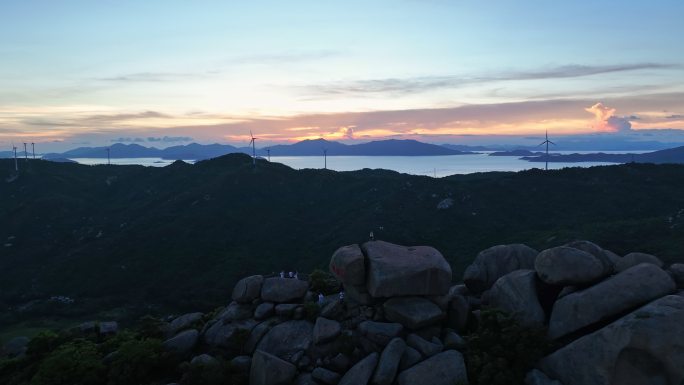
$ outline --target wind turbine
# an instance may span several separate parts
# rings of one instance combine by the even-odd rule
[[[327,149],[325,148],[323,149],[324,157],[324,169],[327,169]]]
[[[13,142],[12,143],[14,155],[15,165],[15,171],[18,171],[17,152],[17,147],[15,146]]]
[[[34,142],[30,143],[32,144],[32,147],[33,159],[35,159],[35,144]]]
[[[26,142],[22,143],[24,144],[25,160],[28,161],[27,145],[27,143]]]
[[[556,144],[548,139],[548,129],[546,132],[545,141],[538,145],[539,146],[546,144],[546,156],[545,160],[546,160],[545,170],[548,170],[549,149],[549,144],[551,144],[556,145]]]
[[[271,150],[270,147],[266,149],[267,151],[268,157],[268,161],[271,162],[270,153]]]
[[[255,141],[259,138],[255,138],[253,135],[252,131],[250,129],[250,133],[251,139],[250,144],[252,145],[253,149],[253,164],[255,168],[256,166],[256,158],[255,145]]]

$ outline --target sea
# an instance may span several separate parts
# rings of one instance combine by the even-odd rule
[[[373,169],[386,169],[408,174],[441,177],[456,174],[465,174],[481,172],[504,171],[520,171],[535,168],[545,168],[545,163],[524,161],[514,156],[489,156],[488,151],[476,154],[464,155],[432,156],[328,156],[326,161],[323,156],[272,156],[270,161],[284,164],[295,169],[321,169],[325,167],[337,171],[352,171],[366,168]],[[164,167],[175,161],[158,158],[117,158],[111,160],[111,164],[124,165],[139,165],[157,167]],[[600,162],[583,162],[579,163],[549,163],[549,169],[560,169],[568,167],[587,167],[616,164]],[[76,162],[87,165],[106,164],[107,160],[100,158],[71,158]],[[569,151],[557,151],[556,154],[587,153],[593,152]],[[601,151],[605,153],[626,153],[623,151]],[[643,153],[649,151],[629,151],[629,153]],[[194,160],[185,160],[185,162],[194,163]]]

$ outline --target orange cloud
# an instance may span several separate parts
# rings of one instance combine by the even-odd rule
[[[599,102],[584,110],[593,114],[595,118],[593,126],[592,126],[595,130],[603,132],[617,132],[630,131],[632,127],[630,121],[626,118],[615,116],[616,108],[608,108]]]

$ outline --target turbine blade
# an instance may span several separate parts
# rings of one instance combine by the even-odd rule
[[[554,142],[550,141],[548,142],[551,144],[556,145]]]

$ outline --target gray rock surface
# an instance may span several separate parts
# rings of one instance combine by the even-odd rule
[[[409,346],[407,346],[401,358],[399,366],[399,371],[402,371],[411,367],[420,362],[423,358],[420,352],[413,348]]]
[[[525,385],[563,385],[559,381],[553,380],[549,378],[542,372],[536,369],[534,369],[527,373],[525,380]]]
[[[571,247],[562,246],[545,250],[540,253],[535,260],[535,269],[541,280],[549,284],[566,286],[571,285],[584,285],[593,283],[599,280],[606,275],[603,263],[597,258],[591,254]]]
[[[468,300],[462,295],[453,295],[447,312],[447,326],[459,332],[465,331],[469,316],[470,306]]]
[[[561,298],[554,304],[549,323],[549,337],[558,338],[587,326],[636,307],[673,292],[675,288],[674,282],[667,273],[655,265],[645,263],[633,267],[584,290],[573,293]]]
[[[364,321],[359,324],[358,328],[361,334],[370,340],[384,347],[392,339],[400,335],[403,330],[403,326],[398,323],[390,323],[370,321]]]
[[[276,315],[282,317],[288,317],[286,318],[292,317],[297,307],[302,306],[299,304],[278,304],[277,306],[276,304],[274,310]]]
[[[250,385],[281,385],[290,384],[294,378],[297,372],[296,367],[290,363],[266,352],[258,350],[253,354],[250,373]]]
[[[406,339],[407,345],[417,350],[424,357],[430,357],[442,352],[443,346],[440,344],[428,341],[424,339],[416,334],[409,334]]]
[[[468,266],[464,273],[463,280],[469,290],[474,293],[479,293],[490,288],[499,278],[513,271],[521,269],[530,269],[534,268],[534,262],[537,255],[538,251],[522,244],[497,245],[482,251],[478,254],[472,264]]]
[[[310,322],[303,320],[296,320],[294,321],[288,321],[277,325],[270,329],[257,345],[257,349],[269,353],[286,360],[290,360],[291,356],[299,351],[306,351],[311,347],[313,339],[313,326]]]
[[[342,329],[340,323],[336,321],[327,319],[322,317],[318,317],[315,323],[313,330],[313,340],[314,344],[319,344],[328,342],[334,339],[340,335]]]
[[[671,295],[654,301],[597,331],[582,337],[555,352],[541,361],[541,369],[550,377],[558,380],[566,385],[653,385],[657,384],[680,385],[684,379],[684,313],[684,297]]]
[[[339,373],[320,367],[316,367],[311,374],[313,379],[324,384],[330,385],[334,385],[338,383],[341,377]]]
[[[246,304],[240,304],[236,302],[233,302],[221,312],[217,318],[226,322],[237,320],[245,320],[251,318],[253,315],[253,306]]]
[[[174,335],[178,332],[182,330],[186,329],[195,323],[201,320],[204,314],[200,312],[195,312],[182,315],[176,318],[172,321],[164,328],[166,332],[170,335]]]
[[[379,385],[390,385],[394,380],[396,376],[400,361],[406,348],[406,344],[402,338],[395,338],[390,341],[382,352],[372,380],[372,384]]]
[[[232,295],[233,300],[239,303],[250,303],[254,300],[260,297],[261,288],[264,281],[264,277],[260,275],[255,275],[246,277],[237,282],[233,290]]]
[[[340,247],[334,253],[330,260],[329,267],[330,272],[341,282],[346,285],[358,286],[365,285],[366,280],[365,263],[365,258],[360,247],[356,244]]]
[[[371,353],[348,370],[341,379],[338,384],[341,385],[367,385],[374,371],[378,361],[378,353]]]
[[[415,385],[420,384],[441,385],[468,384],[468,379],[464,359],[461,353],[454,350],[449,350],[431,357],[400,373],[398,377],[398,385]]]
[[[604,274],[608,275],[613,273],[615,268],[615,264],[610,255],[599,246],[592,242],[585,240],[577,240],[569,243],[563,246],[575,248],[593,255],[595,257],[601,262],[604,268]]]
[[[455,332],[447,329],[444,336],[443,340],[444,344],[444,348],[448,350],[455,350],[462,351],[466,348],[467,344],[464,338]]]
[[[624,256],[620,259],[616,265],[616,271],[620,272],[642,263],[650,263],[662,268],[663,267],[663,263],[660,259],[655,256],[649,254],[637,252],[633,252]]]
[[[219,320],[206,330],[203,336],[203,341],[208,345],[214,347],[221,347],[233,350],[241,349],[241,336],[248,333],[256,326],[257,322],[250,319],[248,320],[234,321],[229,323],[225,323]]]
[[[197,343],[199,336],[199,332],[194,329],[190,329],[181,332],[175,336],[163,342],[163,346],[167,349],[183,355],[188,353],[194,348]]]
[[[436,249],[426,246],[420,246],[408,247],[397,245],[382,241],[371,241],[363,244],[362,249],[367,259],[367,286],[369,294],[375,298],[384,297],[422,295],[443,295],[448,293],[452,277],[451,267],[444,258]]]
[[[684,264],[682,263],[675,263],[677,264],[672,264],[668,269],[668,271],[677,285],[677,287],[681,289],[684,288]]]
[[[217,359],[212,356],[208,354],[201,354],[192,358],[190,362],[193,365],[198,365],[207,366],[216,365],[220,362]]]
[[[522,325],[528,327],[539,326],[543,326],[546,317],[537,297],[536,284],[537,276],[535,270],[517,270],[499,278],[488,292],[487,297],[489,306],[500,309],[511,314]]]
[[[266,302],[283,303],[296,302],[304,297],[308,289],[308,282],[296,279],[275,277],[271,278],[265,279],[261,290],[261,299]]]
[[[271,316],[275,313],[275,306],[273,303],[269,302],[265,302],[260,304],[256,307],[256,308],[254,312],[254,318],[258,320],[262,320],[267,318]]]
[[[383,305],[385,317],[388,321],[399,323],[410,329],[419,329],[436,323],[443,319],[445,315],[440,308],[431,301],[421,297],[397,297],[387,300]]]
[[[252,358],[251,356],[241,355],[242,356],[237,356],[230,360],[231,368],[238,372],[246,373],[250,371]]]

